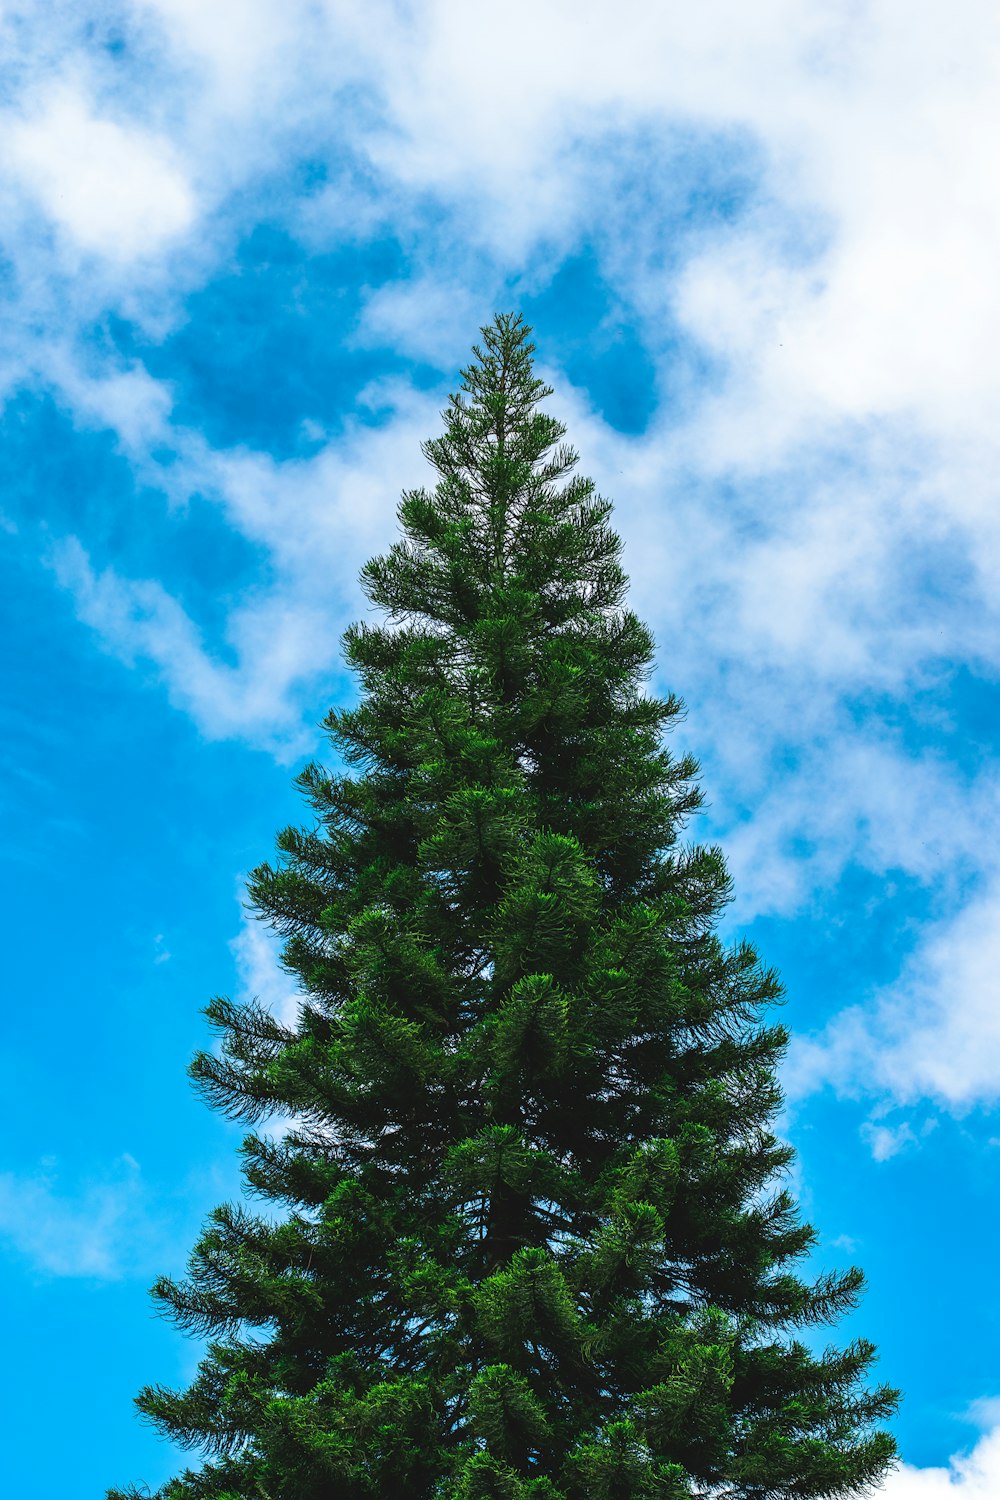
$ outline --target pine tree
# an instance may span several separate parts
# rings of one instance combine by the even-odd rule
[[[679,842],[700,799],[693,760],[670,755],[662,740],[681,704],[647,695],[652,637],[624,604],[627,585],[607,503],[579,476],[561,424],[537,408],[552,391],[533,375],[528,326],[506,314],[487,327],[446,413],[444,435],[422,446],[438,484],[403,494],[400,540],[361,575],[382,622],[354,625],[344,638],[362,697],[325,721],[344,774],[309,766],[299,779],[314,821],[279,835],[280,862],[259,867],[249,883],[252,908],[284,935],[283,960],[304,994],[298,1026],[287,1028],[261,1007],[216,999],[206,1011],[223,1044],[194,1058],[193,1079],[213,1106],[254,1125],[282,1111],[295,1125],[285,1136],[250,1133],[241,1148],[248,1187],[278,1210],[216,1209],[180,1283],[160,1278],[153,1295],[179,1325],[209,1340],[190,1389],[145,1388],[136,1403],[161,1431],[204,1459],[160,1491],[161,1500],[353,1500],[371,1496],[593,1500],[846,1496],[864,1493],[892,1464],[893,1440],[875,1425],[895,1409],[896,1392],[863,1385],[876,1351],[866,1340],[818,1353],[795,1330],[829,1323],[857,1301],[863,1275],[796,1275],[815,1238],[782,1181],[793,1152],[772,1133],[785,1029],[767,1018],[781,985],[746,943],[724,947],[713,929],[731,888],[721,851]]]

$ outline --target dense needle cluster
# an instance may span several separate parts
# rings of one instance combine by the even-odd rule
[[[360,678],[360,703],[326,719],[344,774],[309,766],[300,778],[314,822],[279,835],[280,863],[256,870],[249,890],[256,912],[285,934],[284,962],[302,984],[301,1020],[291,1030],[260,1008],[216,999],[207,1010],[223,1048],[196,1057],[192,1075],[210,1103],[249,1123],[290,1114],[295,1128],[278,1139],[251,1133],[242,1147],[247,1184],[272,1206],[265,1217],[233,1204],[215,1210],[180,1283],[161,1278],[153,1293],[179,1325],[210,1339],[198,1376],[186,1392],[146,1388],[138,1405],[168,1437],[203,1454],[201,1465],[164,1486],[162,1500],[349,1500],[381,1496],[417,1500],[614,1500],[860,1495],[892,1462],[893,1440],[873,1426],[894,1409],[895,1392],[863,1387],[875,1350],[864,1341],[818,1354],[794,1330],[832,1321],[858,1297],[861,1272],[810,1280],[794,1270],[815,1240],[780,1181],[792,1153],[770,1129],[781,1100],[774,1074],[787,1034],[765,1016],[781,987],[747,944],[724,948],[712,929],[730,888],[721,852],[678,841],[699,799],[693,761],[670,756],[662,738],[681,705],[646,695],[652,637],[624,604],[627,584],[607,503],[579,476],[560,424],[537,407],[552,392],[533,375],[528,329],[517,316],[497,316],[445,413],[445,435],[422,446],[439,482],[402,497],[402,540],[363,570],[364,588],[383,619],[347,631],[346,656]]]

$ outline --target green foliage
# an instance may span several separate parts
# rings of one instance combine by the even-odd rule
[[[810,1280],[795,1270],[815,1238],[780,1181],[792,1154],[770,1129],[780,1098],[774,1075],[787,1035],[766,1016],[781,987],[747,944],[723,948],[712,929],[731,887],[720,850],[685,846],[680,837],[700,798],[690,757],[673,758],[662,739],[681,706],[645,692],[653,641],[625,604],[626,582],[607,504],[578,476],[560,424],[537,408],[549,391],[533,376],[527,327],[509,315],[488,327],[437,439],[423,446],[439,482],[403,496],[400,540],[362,573],[369,599],[388,617],[347,631],[345,652],[361,683],[360,702],[325,721],[343,772],[308,766],[298,779],[314,822],[279,834],[279,863],[258,868],[248,887],[257,913],[280,931],[304,1000],[297,1026],[219,998],[207,1010],[222,1047],[196,1056],[191,1074],[211,1104],[252,1125],[284,1113],[293,1125],[279,1141],[251,1132],[242,1147],[247,1188],[280,1210],[263,1217],[229,1204],[212,1214],[182,1281],[160,1278],[153,1295],[179,1325],[212,1341],[188,1390],[145,1389],[138,1406],[158,1429],[203,1459],[162,1489],[161,1500],[352,1500],[376,1496],[524,1500],[679,1500],[709,1492],[740,1500],[860,1494],[887,1470],[894,1449],[875,1425],[893,1412],[895,1392],[863,1386],[876,1351],[863,1341],[818,1355],[790,1336],[795,1327],[834,1321],[860,1295],[861,1272]]]

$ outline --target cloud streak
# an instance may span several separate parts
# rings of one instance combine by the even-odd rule
[[[897,1105],[911,1105],[926,1098],[961,1116],[975,1106],[994,1106],[1000,1096],[1000,880],[995,879],[955,912],[923,933],[901,976],[865,1005],[854,1005],[839,1013],[818,1036],[793,1038],[785,1082],[786,1091],[794,1101],[827,1084],[848,1097],[876,1093]],[[888,1157],[898,1148],[880,1127],[872,1141],[876,1156]]]
[[[147,1195],[137,1162],[125,1153],[109,1173],[67,1188],[61,1184],[53,1163],[32,1175],[0,1174],[0,1242],[27,1259],[35,1271],[48,1276],[118,1281],[123,1275],[146,1271],[154,1260],[156,1236],[148,1214]]]

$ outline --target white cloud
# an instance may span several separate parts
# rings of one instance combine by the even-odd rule
[[[147,131],[133,121],[126,124],[97,115],[78,88],[60,83],[50,88],[24,119],[7,117],[5,124],[8,160],[25,188],[78,248],[124,263],[162,249],[192,228],[197,213],[194,193],[170,141]]]
[[[993,1500],[1000,1491],[1000,1427],[995,1427],[980,1438],[970,1453],[952,1456],[947,1467],[922,1468],[903,1463],[888,1477],[878,1493],[886,1500]]]
[[[561,0],[540,4],[514,0],[501,12],[482,8],[473,13],[453,0],[439,0],[407,16],[389,2],[359,10],[349,4],[328,4],[338,36],[348,35],[383,102],[383,116],[368,132],[365,145],[380,167],[406,184],[479,209],[463,225],[467,233],[518,260],[539,234],[563,241],[577,230],[585,204],[590,162],[576,148],[643,121],[672,119],[686,125],[744,123],[749,114],[767,112],[776,96],[791,104],[802,91],[800,52],[823,32],[824,9],[778,0],[751,10],[730,4],[651,9],[640,0],[627,0],[611,14],[598,1],[570,6]]]
[[[869,1146],[873,1159],[878,1162],[889,1160],[910,1146],[916,1145],[936,1128],[938,1123],[935,1119],[927,1119],[919,1131],[915,1131],[910,1121],[905,1120],[894,1125],[880,1124],[876,1118],[868,1121],[862,1126],[861,1133]]]
[[[55,1162],[48,1158],[37,1175],[0,1174],[0,1240],[28,1259],[37,1271],[54,1276],[117,1279],[150,1249],[150,1232],[146,1217],[146,1196],[137,1162],[124,1153],[113,1172],[66,1189],[59,1182]]]
[[[201,91],[211,99],[214,110],[231,114],[257,108],[275,88],[288,87],[287,68],[293,66],[311,32],[309,6],[294,0],[217,0],[210,6],[195,0],[133,0],[132,11],[140,22],[154,22],[179,60],[201,66]]]
[[[110,566],[98,572],[77,537],[63,539],[53,550],[52,564],[59,583],[73,594],[78,619],[93,629],[104,648],[124,663],[151,662],[166,685],[172,703],[191,715],[208,738],[250,735],[287,759],[305,746],[298,697],[310,643],[320,636],[327,621],[318,611],[281,596],[232,616],[227,633],[239,660],[235,666],[217,659],[207,648],[196,625],[180,603],[154,579],[126,579]]]
[[[419,442],[439,425],[438,401],[397,380],[373,381],[358,397],[359,411],[386,412],[389,420],[370,426],[352,415],[340,433],[310,459],[279,462],[266,453],[244,449],[219,452],[191,442],[184,482],[208,489],[239,533],[267,549],[274,563],[300,593],[326,598],[337,609],[357,607],[356,573],[371,554],[391,541],[395,512],[403,488],[413,484],[414,468],[430,473],[419,454]],[[304,651],[316,645],[303,638]]]
[[[208,1197],[231,1193],[234,1183],[229,1165],[203,1167],[168,1186],[150,1181],[137,1159],[125,1151],[115,1161],[71,1173],[57,1156],[43,1156],[35,1170],[0,1172],[0,1252],[22,1257],[39,1276],[115,1281],[132,1277],[146,1278],[168,1266],[183,1267],[197,1221],[191,1218]]]
[[[241,536],[262,548],[276,579],[270,589],[253,590],[230,609],[222,643],[208,642],[185,606],[155,578],[129,578],[113,565],[97,568],[79,537],[64,537],[53,548],[51,562],[57,581],[72,594],[78,619],[95,632],[104,649],[128,665],[153,663],[175,706],[190,714],[206,737],[240,736],[266,746],[286,761],[305,750],[315,736],[302,722],[308,693],[339,664],[341,632],[363,606],[355,580],[366,559],[387,544],[401,490],[413,473],[413,455],[437,419],[433,401],[393,381],[371,386],[365,402],[394,409],[395,421],[381,428],[350,422],[344,434],[310,459],[280,463],[262,452],[209,450],[193,432],[173,431],[181,456],[165,471],[141,456],[136,467],[148,483],[160,483],[180,506],[195,491],[214,499]],[[134,399],[119,435],[124,445],[146,423],[150,428],[163,417],[163,388],[122,377],[122,387],[86,387],[87,411],[112,421],[116,400]],[[307,703],[312,723],[319,714],[314,699]]]
[[[142,0],[128,12],[156,90],[113,82],[107,66],[83,61],[71,27],[12,122],[12,170],[73,245],[108,262],[63,303],[58,260],[37,238],[19,244],[25,300],[19,363],[57,388],[83,425],[110,424],[141,477],[179,502],[195,491],[215,500],[233,530],[261,550],[269,585],[236,598],[217,640],[163,582],[96,563],[91,538],[67,539],[56,553],[56,574],[105,648],[127,662],[153,664],[173,702],[211,736],[241,735],[286,757],[304,746],[303,711],[337,659],[340,629],[358,613],[356,569],[389,541],[400,489],[429,479],[417,445],[438,429],[441,401],[388,381],[366,395],[391,415],[377,430],[352,422],[313,459],[285,463],[251,450],[216,451],[172,422],[172,393],[138,364],[79,362],[74,333],[103,308],[121,305],[148,325],[211,268],[224,238],[250,229],[261,212],[254,190],[283,158],[354,162],[310,203],[267,201],[267,216],[296,224],[319,250],[391,223],[404,238],[431,204],[436,230],[413,238],[410,278],[371,292],[355,338],[444,363],[462,362],[487,303],[518,275],[536,290],[566,254],[586,243],[665,374],[678,325],[716,364],[710,381],[634,439],[610,431],[554,364],[544,369],[588,470],[617,502],[637,604],[658,635],[660,677],[695,700],[684,736],[711,751],[713,816],[737,875],[741,917],[798,911],[852,862],[890,876],[895,869],[948,893],[976,861],[980,826],[996,826],[988,782],[969,786],[933,757],[917,760],[860,701],[909,698],[949,661],[1000,672],[995,349],[1000,338],[996,117],[1000,95],[1000,18],[994,6],[972,0],[932,22],[896,0],[859,6],[774,0],[750,7],[717,0],[692,8],[512,0],[501,13],[439,0],[410,11],[389,3],[198,5],[191,0]],[[959,919],[920,946],[903,987],[845,1015],[798,1057],[802,1075],[848,1087],[865,1075],[899,1100],[923,1090],[957,1109],[989,1088],[968,1037],[988,977],[959,946],[972,938]],[[679,160],[730,151],[741,159],[749,199],[732,219],[688,225],[672,185]],[[152,451],[166,439],[180,458],[161,472]],[[954,995],[955,1018],[934,1004],[938,988]],[[874,1074],[860,1060],[876,1044],[883,1052]],[[169,258],[185,243],[184,276]]]
[[[123,451],[140,464],[145,463],[150,449],[170,436],[169,420],[173,403],[172,393],[164,383],[153,378],[141,363],[134,361],[124,367],[106,367],[96,374],[86,372],[66,346],[53,345],[44,352],[44,376],[71,410],[78,426],[113,430]]]
[[[862,481],[842,487],[836,507],[798,508],[779,489],[770,515],[743,538],[747,515],[718,509],[671,460],[669,433],[627,439],[609,429],[550,367],[539,370],[558,389],[553,400],[603,491],[622,496],[618,521],[627,539],[637,607],[652,622],[660,644],[659,675],[672,687],[699,692],[698,710],[684,730],[696,750],[712,747],[715,815],[737,877],[741,917],[795,910],[817,885],[833,883],[849,859],[882,873],[897,868],[925,880],[975,852],[989,791],[969,792],[938,759],[921,760],[842,708],[843,692],[900,693],[940,648],[940,620],[910,618],[908,583],[889,540],[899,510],[894,497],[867,515]],[[79,540],[66,540],[56,551],[58,578],[74,594],[78,615],[123,662],[153,661],[173,700],[210,736],[242,735],[288,756],[305,747],[300,714],[316,683],[338,663],[340,632],[363,607],[355,582],[363,561],[392,541],[394,509],[403,487],[434,480],[419,454],[419,441],[437,430],[443,393],[419,394],[397,380],[378,382],[363,393],[365,405],[389,410],[390,419],[375,428],[352,421],[310,459],[279,462],[263,452],[210,450],[194,432],[168,428],[169,392],[130,370],[101,383],[61,372],[63,392],[80,391],[81,417],[115,424],[145,483],[168,488],[181,525],[188,493],[214,498],[237,533],[262,549],[274,582],[233,602],[220,646],[206,640],[184,606],[155,579],[128,579],[113,567],[97,569]],[[959,598],[941,605],[950,645],[968,655],[978,643],[985,622]],[[165,472],[142,454],[142,435],[168,433],[179,456]]]
[[[756,914],[787,914],[800,909],[816,889],[832,887],[850,864],[886,877],[885,911],[892,911],[890,883],[900,872],[929,886],[949,872],[952,883],[982,859],[982,828],[997,825],[996,792],[988,786],[968,788],[934,757],[921,757],[878,739],[875,728],[854,726],[848,716],[818,715],[781,735],[780,718],[769,733],[761,731],[751,763],[727,765],[727,732],[713,711],[702,735],[721,749],[721,768],[728,784],[743,785],[744,821],[727,821],[724,845],[737,882],[737,915],[748,922]],[[796,748],[794,765],[783,766],[768,757],[790,743]],[[749,692],[740,704],[747,721],[755,709]],[[777,711],[795,712],[799,705],[791,693]]]
[[[480,326],[491,319],[493,310],[480,293],[469,288],[456,288],[450,277],[429,272],[411,281],[390,283],[374,291],[368,298],[363,308],[358,329],[349,342],[353,345],[390,346],[401,354],[436,361],[446,366],[458,361],[462,365],[468,364],[470,347]]]
[[[264,923],[246,916],[240,931],[230,944],[236,963],[242,1002],[258,1001],[284,1025],[296,1026],[302,998],[293,979],[282,969],[279,962],[281,942]]]
[[[793,1101],[827,1084],[847,1095],[879,1094],[902,1106],[926,1098],[959,1115],[977,1105],[994,1106],[1000,1097],[1000,882],[996,879],[951,917],[932,926],[922,937],[900,977],[865,1006],[854,1005],[839,1013],[818,1036],[793,1038],[785,1081],[786,1090]],[[875,1125],[871,1142],[876,1155],[891,1155],[886,1127]]]
[[[626,3],[611,18],[603,5],[513,2],[500,12],[470,13],[450,0],[439,0],[406,18],[391,4],[364,10],[330,5],[335,35],[349,37],[365,77],[378,89],[383,111],[359,137],[383,171],[412,189],[431,190],[456,206],[466,231],[517,262],[538,238],[554,236],[563,247],[590,221],[623,254],[613,258],[627,296],[651,274],[660,277],[659,306],[675,306],[691,330],[735,367],[722,427],[738,420],[742,443],[779,448],[807,424],[912,409],[937,428],[991,423],[996,412],[989,377],[1000,304],[992,269],[1000,219],[996,196],[998,25],[994,7],[970,2],[951,15],[951,24],[920,25],[898,0],[878,0],[864,8],[778,2],[749,9],[724,1],[687,10]],[[641,229],[590,200],[587,188],[607,139],[642,127],[646,174],[670,173],[671,131],[744,132],[755,143],[763,177],[757,207],[733,233],[719,226],[674,286],[662,271],[646,273],[627,252]],[[814,253],[802,264],[803,239],[813,240]]]
[[[514,0],[499,13],[439,0],[410,13],[387,0],[365,6],[253,0],[205,7],[192,0],[139,0],[128,9],[141,68],[158,70],[155,100],[115,81],[64,17],[61,52],[32,31],[38,56],[53,52],[66,78],[87,73],[159,121],[155,132],[132,117],[105,117],[78,87],[30,73],[33,114],[14,131],[15,146],[50,210],[86,245],[125,256],[167,240],[190,223],[195,204],[182,162],[193,162],[211,202],[294,150],[323,158],[348,147],[375,163],[385,207],[405,216],[414,196],[433,193],[453,214],[453,254],[473,240],[519,268],[540,241],[567,249],[587,227],[627,297],[645,302],[653,320],[674,306],[694,333],[734,365],[719,437],[779,446],[804,424],[913,408],[935,426],[989,429],[995,414],[989,374],[1000,305],[992,271],[1000,214],[995,195],[998,27],[994,6],[971,0],[928,27],[896,0],[874,0],[863,8],[782,0],[747,8],[725,0],[686,9],[624,0],[612,17],[603,4]],[[615,214],[615,185],[601,174],[608,145],[634,139],[630,162],[647,179],[646,211],[670,180],[673,152],[692,135],[746,138],[762,175],[754,211],[703,236],[679,281],[633,252],[644,227]],[[336,194],[329,204],[331,231],[343,234],[342,206]],[[813,241],[813,254],[802,264],[803,238]]]
[[[298,1026],[303,997],[295,981],[280,965],[282,941],[266,923],[245,915],[241,929],[229,945],[235,959],[240,986],[238,998],[241,1003],[259,1002],[284,1026],[294,1029]],[[276,1111],[262,1122],[257,1129],[272,1139],[280,1139],[307,1123],[305,1117]]]

